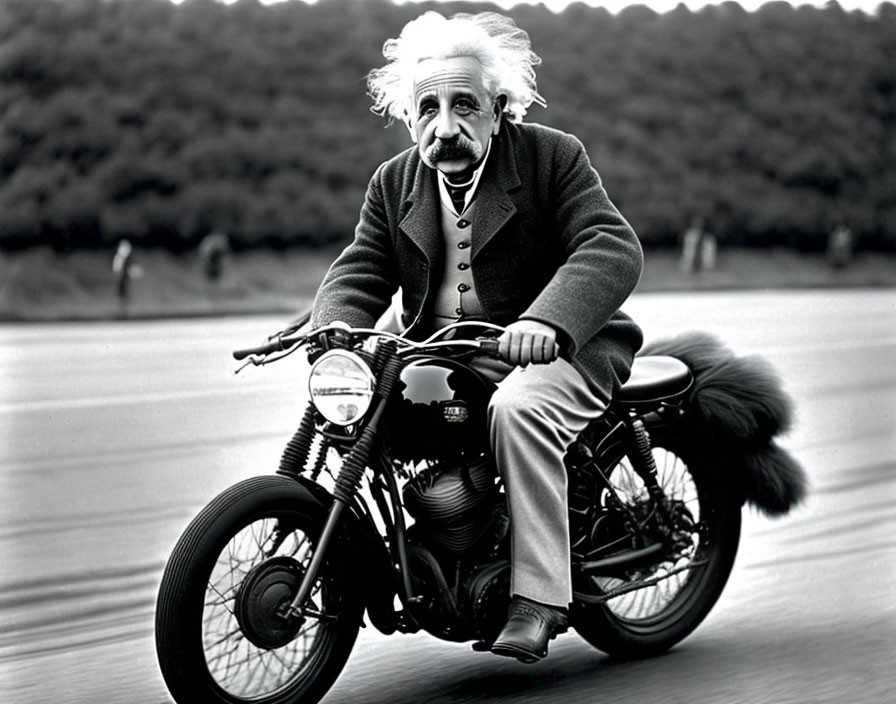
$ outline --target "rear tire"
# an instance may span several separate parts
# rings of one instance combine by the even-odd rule
[[[340,558],[343,539],[334,542],[306,605],[315,611],[300,624],[288,624],[275,613],[293,598],[316,545],[326,514],[326,508],[306,494],[295,481],[278,475],[252,478],[227,489],[198,514],[177,543],[164,572],[157,601],[156,642],[160,670],[177,704],[313,704],[321,699],[339,675],[353,647],[363,615],[363,601],[355,579],[350,579],[348,561]]]
[[[618,596],[603,604],[573,603],[570,621],[578,633],[593,646],[616,658],[625,659],[648,657],[665,652],[690,634],[706,617],[720,596],[732,569],[738,548],[741,524],[741,503],[733,491],[719,479],[724,476],[724,468],[710,466],[690,447],[668,429],[661,429],[651,434],[659,481],[669,498],[688,509],[695,522],[695,530],[684,540],[693,542],[683,551],[688,557],[664,558],[630,576],[632,580],[660,577],[689,562],[704,562],[699,566],[670,575],[657,584]],[[624,457],[610,472],[609,477],[624,503],[644,495],[643,484],[634,472],[628,459]],[[592,577],[588,592],[609,591],[627,586],[627,579]]]

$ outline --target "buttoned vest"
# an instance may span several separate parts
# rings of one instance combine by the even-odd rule
[[[444,263],[440,286],[435,295],[433,313],[437,324],[444,325],[462,318],[475,317],[484,317],[483,308],[475,290],[471,267],[473,216],[476,206],[475,197],[460,218],[442,203],[440,209],[441,228],[445,247]]]

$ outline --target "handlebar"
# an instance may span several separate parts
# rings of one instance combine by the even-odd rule
[[[300,330],[300,326],[294,324],[258,346],[235,350],[232,354],[235,360],[239,361],[258,356],[264,357],[279,352],[288,352],[307,340],[332,334],[352,338],[379,336],[388,337],[400,341],[405,347],[402,353],[406,354],[427,349],[461,346],[488,356],[498,357],[498,342],[496,338],[490,337],[441,339],[450,331],[465,327],[476,326],[500,332],[504,329],[493,324],[470,321],[452,324],[438,331],[424,341],[415,342],[394,334],[380,330],[361,328],[351,328],[342,323],[336,323],[313,330]],[[249,360],[257,365],[258,361]]]

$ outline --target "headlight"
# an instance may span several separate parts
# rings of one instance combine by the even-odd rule
[[[373,394],[375,379],[369,367],[357,354],[342,350],[332,350],[321,356],[311,368],[309,376],[309,390],[312,401],[317,409],[328,421],[341,426],[349,425],[361,419],[369,408]]]

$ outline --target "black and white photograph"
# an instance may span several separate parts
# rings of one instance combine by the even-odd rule
[[[0,703],[20,704],[885,704],[896,692],[896,3],[875,0],[0,0]]]

